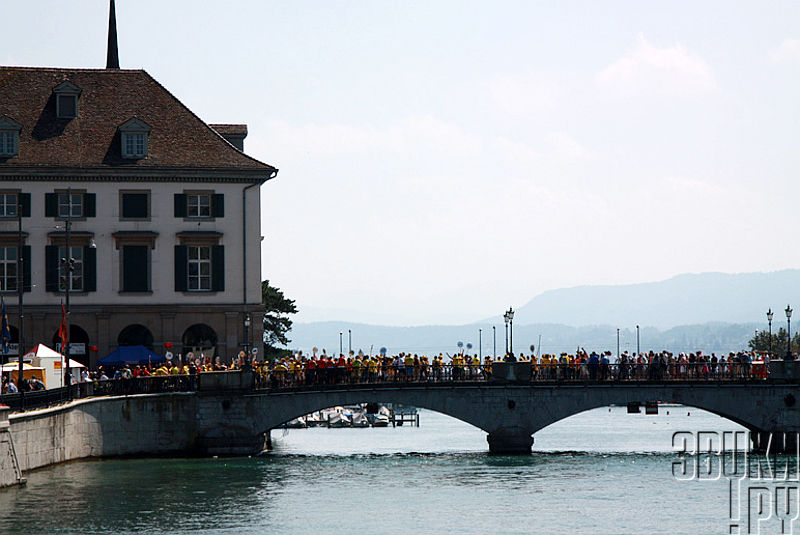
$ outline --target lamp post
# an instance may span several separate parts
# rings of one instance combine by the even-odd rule
[[[343,332],[340,331],[339,335],[340,337],[340,357],[343,353]]]
[[[509,326],[510,319],[508,315],[508,312],[505,312],[503,318],[504,318],[505,330],[505,354],[506,358],[508,356],[509,348],[508,340]]]
[[[791,306],[787,305],[785,312],[787,319],[787,336],[788,334],[786,360],[793,360],[793,355],[791,347],[791,330],[790,323],[792,312]]]
[[[493,358],[496,359],[496,327],[492,325],[493,341]]]
[[[17,279],[18,301],[18,375],[17,386],[21,387],[21,380],[23,377],[23,358],[25,345],[24,338],[24,310],[23,306],[24,280],[23,260],[22,256],[23,250],[22,217],[22,207],[21,194],[17,193],[17,200],[18,237],[17,258]],[[22,408],[24,408],[24,395],[23,388],[18,388]]]
[[[351,329],[348,329],[348,354],[352,354],[352,336]]]
[[[70,398],[70,390],[71,382],[69,361],[70,359],[70,344],[71,340],[70,323],[70,293],[72,281],[72,274],[74,270],[74,260],[71,253],[71,228],[72,224],[71,217],[72,210],[71,201],[71,188],[67,188],[67,219],[65,223],[65,255],[60,259],[62,270],[62,278],[65,295],[65,330],[66,340],[62,340],[63,346],[62,351],[65,355],[65,365],[62,372],[63,386],[67,387],[67,397]]]
[[[769,351],[770,359],[772,356],[772,338],[771,325],[774,314],[770,307],[768,310],[767,315],[768,322],[769,328]]]
[[[482,330],[483,329],[479,328],[479,360],[482,360]]]
[[[249,361],[250,353],[250,340],[249,331],[251,324],[251,318],[249,314],[245,313],[244,320],[245,355],[244,360],[242,364],[242,368],[248,365]]]
[[[616,329],[617,333],[617,352],[616,354],[618,360],[620,356],[620,328],[618,328]]]
[[[513,355],[513,322],[514,312],[511,306],[507,312],[509,320],[509,352]]]
[[[640,330],[639,325],[636,325],[637,339],[637,356],[641,355],[640,354]]]

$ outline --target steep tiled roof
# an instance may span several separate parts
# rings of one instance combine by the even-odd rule
[[[143,70],[30,68],[26,67],[0,67],[0,116],[7,116],[22,125],[18,155],[4,160],[0,159],[0,170],[21,167],[45,168],[52,167],[105,168],[184,168],[251,171],[268,176],[275,168],[246,155],[235,148],[195,115],[162,86]],[[147,157],[139,160],[122,159],[118,126],[135,117],[151,126]],[[67,80],[82,90],[78,102],[78,117],[73,119],[57,119],[53,87]]]

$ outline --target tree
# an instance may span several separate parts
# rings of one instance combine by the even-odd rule
[[[267,279],[262,284],[262,303],[264,307],[263,325],[264,331],[263,335],[264,351],[265,358],[273,358],[287,352],[281,346],[287,346],[291,341],[287,335],[293,325],[289,315],[297,313],[295,301],[287,298],[281,290],[270,285]]]
[[[772,334],[771,346],[770,343],[770,336],[769,332],[763,330],[754,335],[748,343],[751,350],[762,352],[769,352],[771,348],[773,358],[784,358],[786,354],[788,337],[787,332],[784,328],[779,328],[778,332]],[[792,351],[796,353],[800,348],[800,333],[796,333],[792,338]]]

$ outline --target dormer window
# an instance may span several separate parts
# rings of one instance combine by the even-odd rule
[[[56,100],[56,114],[59,119],[72,119],[77,117],[78,113],[78,98],[82,91],[81,89],[70,82],[66,81],[60,84],[53,89]]]
[[[122,157],[128,159],[139,159],[147,157],[148,153],[148,148],[149,134],[151,130],[151,126],[136,118],[132,118],[124,123],[119,127],[121,138],[121,147]]]
[[[20,124],[6,116],[0,116],[0,158],[6,158],[18,155],[19,149],[19,135],[22,128]]]

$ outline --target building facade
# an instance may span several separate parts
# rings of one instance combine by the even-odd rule
[[[66,287],[69,283],[71,351],[73,358],[91,366],[119,345],[144,345],[160,352],[205,354],[229,361],[244,347],[261,347],[260,186],[277,174],[277,169],[244,154],[243,141],[248,131],[244,125],[207,125],[143,70],[0,67],[0,289],[7,306],[13,339],[18,336],[18,283],[23,279],[25,348],[40,342],[57,348]]]

